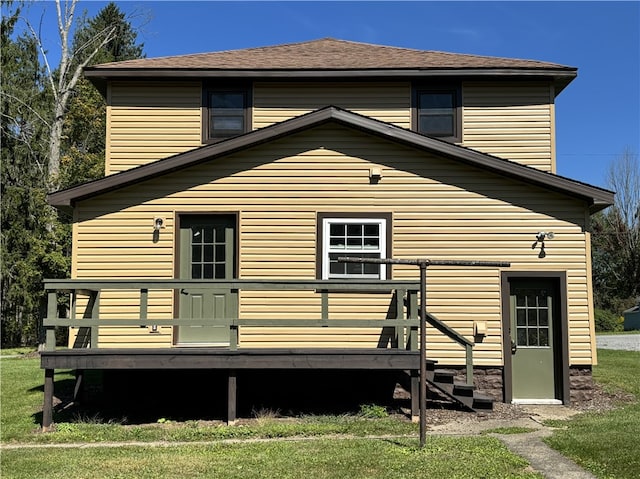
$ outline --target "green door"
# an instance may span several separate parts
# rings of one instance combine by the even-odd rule
[[[554,325],[554,309],[558,300],[553,281],[530,281],[519,280],[511,282],[510,309],[510,326],[512,365],[512,395],[514,402],[556,402],[557,397],[556,378],[556,355],[554,349],[554,338],[556,329]]]
[[[182,215],[180,219],[179,248],[179,265],[180,279],[233,279],[235,263],[235,217],[228,215]],[[229,327],[222,322],[216,322],[216,318],[220,319],[236,317],[237,311],[237,294],[228,290],[195,288],[185,288],[179,291],[179,318],[206,319],[211,321],[211,325],[201,326],[179,326],[177,334],[177,344],[181,346],[229,346]]]

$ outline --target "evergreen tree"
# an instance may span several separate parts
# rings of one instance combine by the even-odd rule
[[[37,45],[34,39],[26,34],[11,39],[20,13],[18,8],[13,14],[3,16],[1,28],[1,65],[2,69],[0,99],[1,108],[0,125],[0,141],[2,145],[2,160],[0,164],[1,190],[1,249],[2,272],[1,281],[1,329],[2,345],[35,343],[43,296],[41,280],[45,277],[55,277],[65,274],[68,269],[68,262],[57,240],[60,230],[55,223],[53,213],[46,203],[46,159],[48,127],[51,113],[47,110],[48,96],[43,84],[43,71],[39,62]]]

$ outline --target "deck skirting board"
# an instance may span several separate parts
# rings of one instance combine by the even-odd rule
[[[46,351],[41,352],[41,369],[48,369],[333,369],[410,370],[419,368],[419,353],[415,351],[388,349],[256,349],[232,350],[195,348],[173,348],[171,349],[77,349]]]

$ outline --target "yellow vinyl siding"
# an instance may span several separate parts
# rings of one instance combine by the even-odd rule
[[[240,278],[291,278],[310,279],[316,277],[316,220],[318,212],[393,213],[392,255],[398,258],[416,258],[512,261],[511,271],[567,271],[571,364],[590,364],[592,349],[589,315],[584,204],[542,189],[490,174],[463,164],[396,145],[344,127],[325,125],[212,162],[202,164],[78,204],[76,277],[174,277],[172,245],[175,237],[174,222],[177,212],[238,212],[239,224]],[[474,321],[487,322],[489,335],[474,347],[476,365],[502,365],[500,283],[500,270],[429,267],[427,302],[430,311],[472,340]],[[240,347],[326,346],[376,347],[380,330],[353,330],[289,328],[243,328],[240,339]],[[314,292],[278,293],[242,292],[239,312],[242,318],[276,317],[320,317],[320,297]],[[390,295],[331,295],[330,318],[386,318]],[[464,350],[430,329],[427,346],[431,358],[451,364],[464,364]],[[138,327],[134,337],[117,336],[118,331],[101,333],[101,344],[135,346],[149,342],[147,331]],[[530,248],[538,231],[554,231],[557,238],[546,243],[546,258],[538,258],[539,249]],[[393,266],[393,279],[418,279],[417,268]],[[152,239],[154,215],[168,219],[157,244]],[[101,306],[114,317],[121,315],[116,294]],[[369,182],[369,167],[380,167],[383,175],[378,185]],[[168,295],[156,317],[170,317],[173,313]],[[167,346],[171,345],[170,333],[160,336]],[[126,298],[127,308],[136,301]]]
[[[548,83],[543,82],[533,83],[506,83],[464,82],[463,87],[463,145],[476,150],[511,160],[546,171],[555,171],[553,147],[554,123],[553,95]]]
[[[109,87],[107,115],[106,175],[116,173],[198,147],[202,145],[201,121],[201,82],[111,82]]]
[[[411,128],[410,100],[411,96],[411,84],[407,82],[303,82],[255,82],[253,92],[253,128],[258,129],[331,105],[405,128]]]
[[[202,90],[200,82],[116,82],[109,83],[108,94],[105,173],[112,174],[202,146]],[[465,82],[463,86],[463,146],[505,158],[547,171],[555,171],[553,90],[548,83],[540,82],[501,83]],[[255,82],[252,93],[251,123],[253,129],[259,129],[331,105],[336,106],[407,129],[411,129],[411,82],[291,82]]]

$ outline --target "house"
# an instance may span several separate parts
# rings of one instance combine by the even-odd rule
[[[375,364],[415,371],[418,269],[411,265],[339,262],[342,257],[508,262],[510,267],[429,266],[426,300],[430,323],[426,344],[428,359],[451,371],[466,371],[478,389],[502,401],[570,403],[596,362],[591,280],[590,215],[612,204],[613,193],[556,174],[555,99],[577,75],[577,69],[548,62],[415,50],[329,39],[241,50],[126,61],[89,67],[84,73],[107,99],[106,177],[48,195],[50,204],[73,215],[73,279],[49,282],[49,345],[54,325],[72,326],[69,350],[43,352],[46,396],[51,394],[55,368],[202,367],[229,368],[229,394],[234,396],[237,367],[298,367],[297,354],[318,367],[371,368]],[[57,293],[72,290],[72,318],[54,318]],[[260,352],[260,359],[250,364],[236,359],[240,351]],[[396,355],[381,362],[374,353]]]

